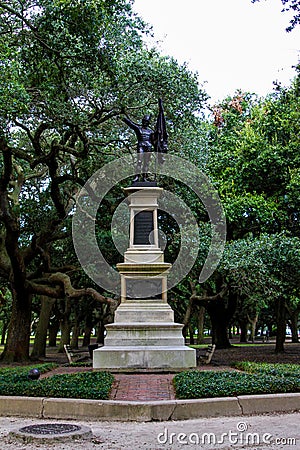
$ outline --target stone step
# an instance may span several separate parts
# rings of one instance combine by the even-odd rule
[[[142,322],[174,322],[174,312],[170,306],[166,303],[163,303],[161,299],[157,302],[152,301],[147,303],[144,301],[127,302],[120,305],[115,313],[115,322],[119,323]]]
[[[121,345],[128,347],[129,346],[169,346],[180,346],[184,345],[184,339],[182,335],[182,325],[173,322],[167,323],[146,323],[142,322],[140,323],[117,323],[111,324],[106,327],[107,331],[107,335],[104,342],[104,345],[110,348]]]
[[[128,348],[124,346],[112,347],[105,347],[98,349],[93,352],[93,368],[95,369],[123,371],[144,368],[155,369],[159,369],[162,371],[169,371],[173,369],[191,368],[196,366],[196,351],[186,346],[137,346]]]

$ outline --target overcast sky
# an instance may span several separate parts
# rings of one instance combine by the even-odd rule
[[[286,86],[295,75],[293,67],[298,61],[300,46],[300,28],[296,29],[289,33],[285,31],[290,19],[290,15],[281,12],[282,4],[280,0],[262,0],[258,3],[252,4],[250,0],[135,0],[134,9],[144,20],[152,25],[159,48],[163,54],[174,56],[180,63],[187,62],[190,69],[199,73],[199,83],[204,83],[205,90],[212,97],[211,103],[224,99],[228,95],[233,95],[236,89],[254,92],[262,97],[273,90],[273,81],[279,80]]]

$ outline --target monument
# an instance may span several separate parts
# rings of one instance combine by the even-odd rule
[[[172,371],[196,366],[196,351],[185,345],[182,333],[183,324],[174,323],[174,312],[167,302],[167,278],[172,265],[164,261],[164,254],[160,246],[158,228],[158,217],[159,199],[163,189],[157,186],[156,181],[147,181],[149,159],[153,145],[160,162],[163,162],[163,155],[167,147],[167,138],[163,108],[160,100],[156,129],[153,133],[149,128],[149,118],[144,118],[141,126],[137,125],[128,118],[123,119],[136,133],[138,139],[136,176],[131,186],[125,189],[128,200],[128,207],[130,211],[129,246],[124,255],[124,262],[117,265],[121,280],[121,302],[115,314],[115,322],[106,326],[107,334],[103,346],[93,352],[93,368],[102,369],[117,371],[144,370]]]

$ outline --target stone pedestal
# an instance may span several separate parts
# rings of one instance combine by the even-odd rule
[[[159,246],[157,221],[158,199],[163,189],[156,187],[148,187],[146,182],[145,186],[133,187],[126,189],[129,196],[130,222],[130,230],[129,247],[124,255],[124,263],[118,264],[117,268],[121,277],[121,303],[115,314],[115,322],[106,326],[107,334],[103,347],[93,351],[93,368],[120,371],[141,370],[150,369],[162,371],[172,371],[196,366],[195,350],[185,346],[182,332],[183,324],[174,323],[174,313],[167,301],[167,277],[172,264],[164,263],[164,255]]]

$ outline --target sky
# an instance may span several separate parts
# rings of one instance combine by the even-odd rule
[[[191,70],[198,73],[199,82],[210,96],[210,103],[213,104],[224,99],[228,95],[232,96],[237,89],[258,94],[263,97],[273,90],[273,81],[279,81],[284,85],[289,85],[291,80],[295,75],[295,70],[291,67],[297,64],[300,51],[300,27],[288,33],[285,30],[289,23],[292,14],[281,12],[282,4],[280,0],[263,0],[252,5],[251,0],[135,0],[133,8],[146,22],[152,25],[157,45],[162,54],[173,56],[180,63],[186,62]]]

